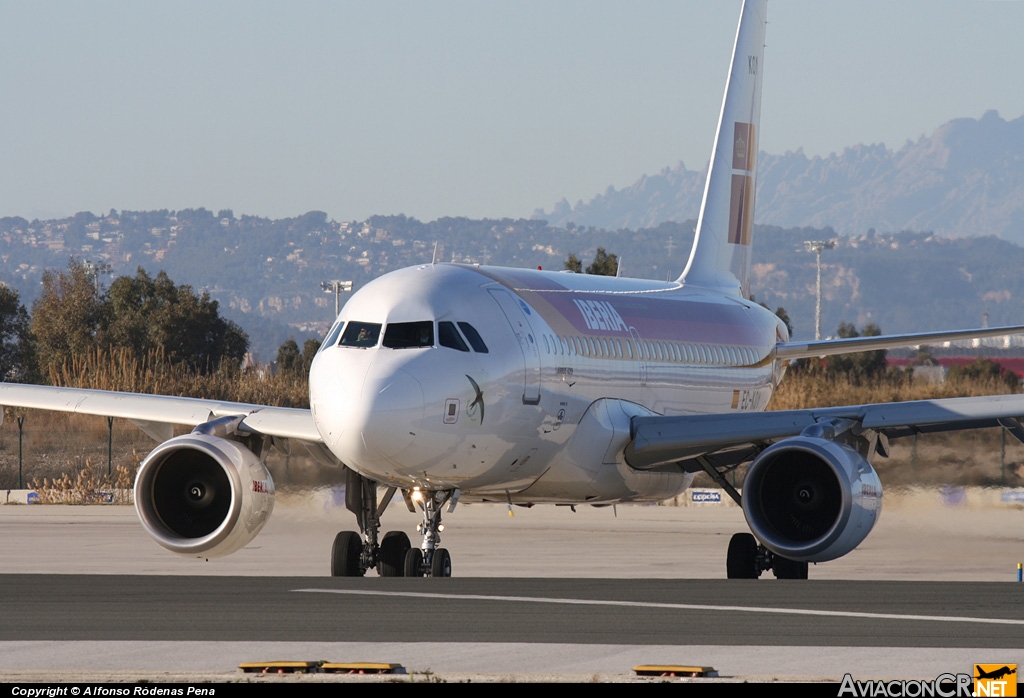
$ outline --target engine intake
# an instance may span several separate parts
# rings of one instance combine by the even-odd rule
[[[783,557],[797,561],[820,562],[835,559],[848,553],[863,541],[877,520],[881,506],[881,485],[877,474],[864,457],[851,447],[826,439],[800,436],[781,441],[762,452],[749,468],[743,487],[742,498],[744,513],[751,530],[766,548]]]
[[[254,453],[237,442],[217,436],[194,433],[170,439],[153,450],[140,466],[134,489],[136,510],[144,527],[162,547],[182,555],[207,558],[227,555],[247,545],[260,531],[273,510],[274,484],[266,467]]]

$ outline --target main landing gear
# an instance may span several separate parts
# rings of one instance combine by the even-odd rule
[[[451,557],[446,549],[437,547],[443,527],[441,523],[441,508],[447,503],[449,512],[453,511],[460,495],[458,490],[440,491],[415,491],[402,493],[411,512],[417,504],[423,511],[423,522],[416,527],[423,536],[422,548],[413,548],[407,533],[392,530],[379,539],[381,517],[398,489],[390,486],[378,503],[377,496],[377,483],[360,475],[351,469],[346,469],[346,507],[356,515],[360,532],[344,531],[338,533],[333,544],[331,560],[331,575],[342,577],[360,577],[373,567],[381,577],[424,576],[451,577]]]
[[[730,540],[727,556],[727,578],[732,579],[758,579],[763,571],[771,569],[777,579],[808,579],[808,563],[784,558],[773,553],[758,543],[751,533],[736,533]]]

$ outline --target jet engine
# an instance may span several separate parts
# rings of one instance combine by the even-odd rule
[[[274,486],[270,475],[260,458],[242,444],[222,437],[194,432],[170,439],[153,450],[140,466],[134,489],[136,509],[143,525],[159,544],[173,552],[192,557],[211,558],[230,554],[245,546],[258,534],[273,510]]]
[[[768,550],[791,560],[817,562],[832,560],[847,554],[863,541],[879,517],[881,505],[881,485],[877,474],[866,459],[856,450],[845,444],[816,437],[798,436],[781,441],[762,452],[751,464],[743,485],[742,501],[745,517],[754,535]]]

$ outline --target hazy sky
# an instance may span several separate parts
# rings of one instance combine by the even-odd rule
[[[565,197],[574,202],[679,162],[699,169],[709,157],[740,0],[429,2],[80,1],[6,0],[0,6],[0,93],[5,103],[0,115],[0,216],[51,217],[89,210],[207,207],[280,218],[322,209],[338,221],[401,212],[427,221],[441,216],[520,217]],[[955,117],[977,117],[994,108],[1006,119],[1024,115],[1024,70],[1021,59],[1024,2],[1016,0],[777,0],[769,1],[760,146],[771,154],[799,148],[821,156],[861,141],[899,147]]]

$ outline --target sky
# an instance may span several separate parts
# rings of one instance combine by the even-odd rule
[[[698,170],[709,158],[741,2],[737,0],[520,0],[505,2],[290,1],[7,0],[0,5],[0,97],[0,216],[57,217],[84,211],[203,208],[279,218],[319,209],[338,221],[401,213],[427,221],[444,216],[523,217],[564,197],[573,203],[679,163]],[[769,154],[797,150],[822,157],[857,143],[882,143],[896,149],[954,118],[977,118],[992,108],[1008,119],[1024,115],[1024,78],[1019,49],[1024,22],[1024,0],[770,0],[768,10],[760,147]]]

